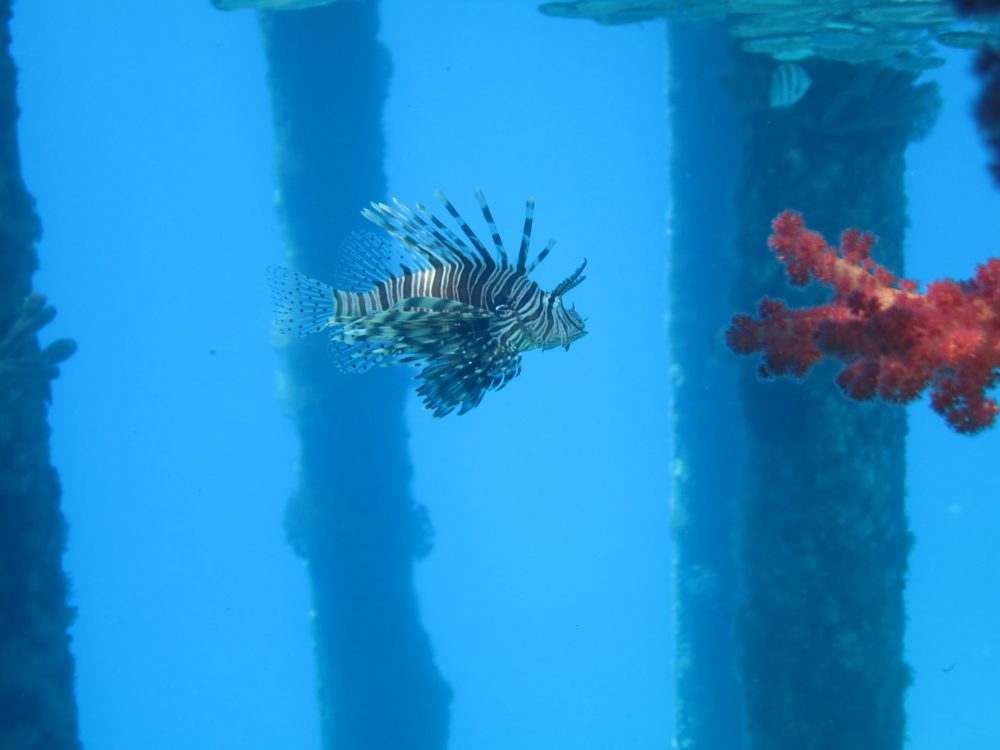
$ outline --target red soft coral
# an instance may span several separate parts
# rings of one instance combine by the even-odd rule
[[[757,317],[735,315],[727,332],[727,344],[738,354],[762,353],[761,377],[803,377],[823,358],[838,360],[845,365],[836,378],[841,390],[852,399],[865,400],[877,397],[892,404],[913,401],[929,386],[932,406],[957,432],[974,433],[993,425],[1000,408],[985,392],[996,384],[1000,362],[1000,259],[991,259],[977,269],[975,277],[967,282],[935,281],[920,295],[914,282],[899,279],[869,258],[874,236],[851,229],[843,232],[839,249],[829,246],[821,235],[806,228],[800,214],[787,210],[774,219],[769,245],[785,265],[791,284],[801,286],[815,280],[834,289],[833,301],[809,308],[790,309],[783,301],[765,298],[760,304]]]

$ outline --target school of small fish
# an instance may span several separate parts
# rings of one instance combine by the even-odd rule
[[[987,44],[1000,52],[1000,18],[972,20],[959,17],[950,3],[939,0],[577,0],[543,3],[539,9],[550,16],[591,19],[606,24],[630,23],[659,18],[674,21],[727,18],[731,35],[741,40],[743,51],[768,55],[778,62],[796,62],[815,57],[852,63],[877,62],[902,71],[918,72],[940,66],[944,61],[938,53],[940,46],[959,48],[978,48]]]

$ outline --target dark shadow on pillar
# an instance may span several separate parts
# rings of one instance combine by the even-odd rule
[[[413,582],[414,562],[429,550],[430,536],[426,515],[411,498],[404,405],[410,385],[405,372],[377,370],[358,377],[336,374],[327,357],[325,342],[316,337],[290,347],[282,393],[298,427],[301,443],[299,490],[288,509],[288,538],[308,565],[312,583],[323,739],[325,748],[377,750],[440,750],[447,745],[450,690],[435,665],[429,639],[421,624]],[[384,199],[382,108],[390,72],[389,56],[377,40],[377,11],[375,3],[343,2],[313,10],[261,13],[276,128],[278,204],[285,226],[288,265],[313,277],[330,279],[342,240],[352,230],[365,228],[358,211],[370,201]]]
[[[737,507],[743,451],[743,431],[740,423],[736,368],[722,341],[721,331],[732,310],[729,291],[734,275],[733,233],[736,219],[732,200],[739,161],[740,140],[738,110],[721,85],[733,66],[728,34],[722,24],[668,24],[671,209],[669,320],[675,453],[672,498],[672,516],[676,556],[677,658],[677,747],[701,750],[739,750],[744,744],[743,704],[732,628],[739,598],[739,575],[735,545]]]

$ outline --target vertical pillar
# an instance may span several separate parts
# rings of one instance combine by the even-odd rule
[[[61,565],[66,533],[57,474],[50,462],[47,416],[51,379],[59,373],[55,365],[74,351],[73,343],[63,339],[40,351],[36,332],[56,314],[40,295],[31,293],[31,277],[38,265],[34,244],[40,233],[39,222],[21,176],[17,138],[16,70],[10,52],[11,0],[0,0],[0,249],[0,747],[11,750],[75,750],[79,747],[73,661],[70,653],[68,629],[74,614],[67,602],[67,580]]]
[[[739,598],[739,574],[735,544],[743,442],[736,371],[720,340],[720,328],[731,313],[730,289],[734,275],[733,237],[737,211],[733,201],[741,144],[737,106],[719,84],[734,68],[727,31],[721,22],[694,25],[668,24],[669,64],[668,94],[671,143],[669,174],[671,186],[669,319],[674,455],[672,510],[675,543],[677,690],[676,743],[683,750],[738,750],[744,743],[743,702],[733,638],[733,621]]]
[[[904,747],[904,695],[910,677],[903,659],[905,573],[911,541],[904,509],[905,410],[880,404],[849,402],[838,393],[829,370],[819,370],[804,382],[760,382],[745,361],[739,368],[746,449],[745,480],[739,517],[743,600],[736,623],[750,747],[759,750],[851,750]],[[813,89],[790,109],[767,107],[766,92],[775,63],[762,56],[742,55],[729,80],[734,92],[741,92],[739,177],[735,194],[737,214],[733,237],[739,278],[734,290],[735,310],[751,309],[764,293],[804,304],[817,301],[820,289],[797,295],[786,283],[783,269],[766,247],[770,219],[785,207],[802,211],[810,225],[833,239],[848,225],[871,229],[880,237],[875,259],[900,272],[905,222],[904,157],[908,139],[928,128],[936,110],[936,93],[930,85],[915,86],[913,75],[877,66],[807,61]]]
[[[288,507],[288,537],[308,566],[313,592],[323,743],[330,750],[441,750],[447,743],[450,690],[436,668],[427,634],[421,626],[413,582],[414,561],[427,551],[430,539],[425,515],[412,499],[404,406],[409,384],[403,372],[374,370],[362,377],[336,374],[328,360],[325,341],[307,340],[291,346],[283,384],[284,395],[300,434],[299,490]],[[278,206],[285,225],[288,264],[321,280],[332,275],[341,241],[353,230],[364,228],[358,211],[370,201],[384,199],[382,107],[390,74],[389,56],[377,40],[377,3],[344,2],[309,10],[261,13],[276,128]]]

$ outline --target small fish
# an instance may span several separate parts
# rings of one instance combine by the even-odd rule
[[[795,61],[807,59],[814,56],[816,51],[813,47],[811,37],[807,35],[795,35],[792,36],[769,37],[746,39],[740,45],[744,51],[757,54],[766,54],[775,59],[779,58],[784,61]]]
[[[987,45],[994,45],[998,44],[996,29],[992,35],[987,31],[968,30],[962,31],[944,31],[935,33],[935,38],[943,45],[954,48],[963,49],[978,49]]]
[[[260,10],[297,10],[313,8],[332,4],[339,0],[211,0],[216,9],[225,10],[255,9]]]
[[[801,65],[789,61],[776,67],[772,74],[770,86],[770,95],[769,100],[771,108],[784,108],[792,106],[802,98],[809,89],[812,83],[812,79]]]
[[[528,259],[534,209],[533,198],[527,201],[523,234],[515,263],[508,256],[483,193],[477,189],[474,193],[491,234],[494,253],[490,252],[447,198],[439,190],[435,193],[467,240],[463,240],[420,202],[414,211],[394,199],[395,206],[374,202],[361,214],[399,242],[398,246],[370,233],[353,233],[341,253],[345,266],[331,285],[285,268],[272,266],[267,270],[276,306],[275,327],[283,333],[301,336],[327,331],[336,368],[346,372],[362,372],[373,366],[408,364],[420,367],[418,394],[435,417],[466,412],[478,405],[487,391],[501,388],[519,373],[523,351],[565,347],[585,335],[584,319],[573,309],[564,307],[563,296],[582,282],[586,262],[549,293],[528,277],[556,243],[552,239],[530,265]]]

